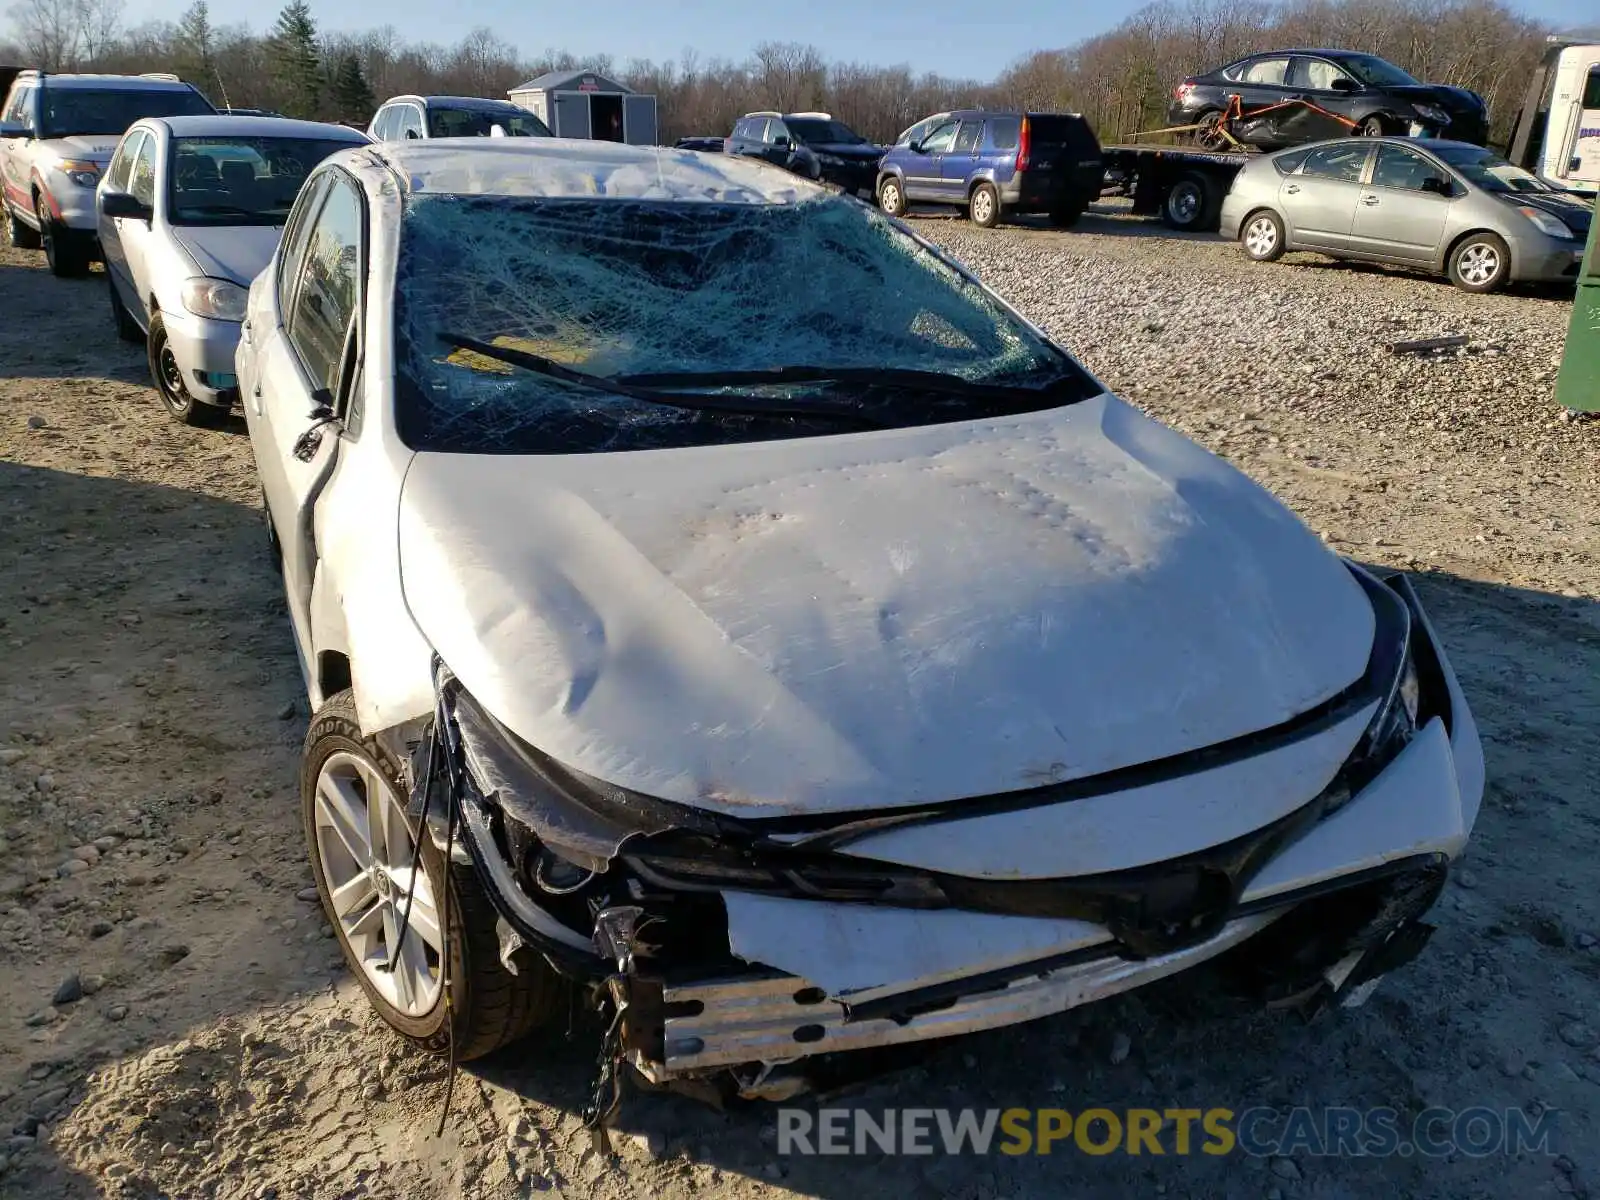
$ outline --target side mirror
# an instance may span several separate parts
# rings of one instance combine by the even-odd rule
[[[406,140],[420,139],[420,133],[415,127],[410,127],[406,129],[404,136]]]
[[[1343,77],[1337,77],[1331,81],[1330,87],[1332,91],[1340,93],[1353,93],[1360,90],[1359,85],[1351,79]]]
[[[0,121],[0,139],[22,138],[30,136],[30,132],[26,126],[19,122],[9,121]]]
[[[922,154],[926,152],[924,148],[923,143],[920,139],[913,139],[908,144],[908,149],[915,153]]]
[[[1421,190],[1427,192],[1447,197],[1452,196],[1455,191],[1450,181],[1442,177],[1431,176],[1423,179],[1421,183]]]
[[[152,207],[127,192],[106,190],[100,197],[100,209],[103,215],[109,218],[131,219],[148,223],[153,219]]]
[[[775,148],[782,149],[790,149],[792,144],[790,138],[781,136],[774,139],[773,144]]]

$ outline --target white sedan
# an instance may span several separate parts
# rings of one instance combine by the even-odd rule
[[[502,139],[375,146],[333,156],[308,181],[274,261],[252,286],[237,367],[312,711],[300,783],[317,886],[351,965],[381,1016],[423,1046],[468,1058],[564,1015],[562,981],[607,981],[614,1056],[657,1080],[730,1071],[747,1094],[783,1094],[803,1081],[808,1056],[992,1028],[1064,1010],[1215,959],[1220,978],[1258,998],[1349,1005],[1422,947],[1428,910],[1474,825],[1484,781],[1478,733],[1444,653],[1407,580],[1339,559],[1276,500],[1226,463],[1122,402],[970,275],[881,213],[747,160],[587,142]]]

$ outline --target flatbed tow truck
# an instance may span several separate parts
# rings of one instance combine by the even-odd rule
[[[1236,174],[1255,155],[1247,150],[1210,150],[1202,148],[1128,144],[1102,147],[1102,154],[1110,187],[1104,194],[1131,196],[1135,215],[1158,216],[1171,228],[1182,231],[1214,230],[1218,227],[1222,203]]]

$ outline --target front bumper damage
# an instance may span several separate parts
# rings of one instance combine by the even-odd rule
[[[587,983],[612,1014],[617,1056],[658,1083],[730,1072],[743,1094],[781,1097],[803,1089],[804,1059],[938,1038],[1023,1022],[1115,995],[1212,960],[1252,996],[1309,1010],[1363,1000],[1379,976],[1414,956],[1427,940],[1426,915],[1472,828],[1483,784],[1481,751],[1471,714],[1409,582],[1359,573],[1375,602],[1406,628],[1399,652],[1376,645],[1366,679],[1295,726],[1213,749],[1194,763],[1154,764],[1130,777],[1057,786],[927,812],[736,820],[628,793],[567,771],[505,732],[441,666],[439,722],[450,724],[444,744],[460,757],[456,803],[426,805],[434,841],[447,845],[446,812],[459,813],[457,852],[469,856],[503,921],[503,946],[528,945],[567,977]],[[982,834],[981,822],[1113,794],[1155,775],[1182,780],[1229,758],[1241,762],[1393,705],[1404,659],[1415,662],[1421,694],[1414,723],[1379,754],[1366,740],[1309,803],[1220,845],[1139,866],[1063,879],[974,879],[850,855],[849,847],[901,828],[958,820],[964,838]],[[421,787],[413,792],[414,815],[425,810]]]

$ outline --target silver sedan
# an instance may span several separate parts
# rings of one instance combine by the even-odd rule
[[[1457,287],[1470,292],[1491,292],[1511,281],[1575,281],[1593,213],[1592,204],[1572,193],[1559,191],[1485,147],[1452,141],[1397,138],[1343,138],[1255,158],[1238,173],[1221,208],[1222,236],[1238,239],[1250,259],[1273,262],[1289,249],[1413,267],[1448,276]]]
[[[308,173],[330,153],[369,141],[361,131],[333,125],[273,118],[213,115],[146,119],[135,123],[124,135],[97,192],[98,232],[107,271],[111,314],[120,338],[145,345],[152,379],[170,415],[189,425],[218,423],[239,397],[234,365],[248,287],[274,254],[287,216]]]

